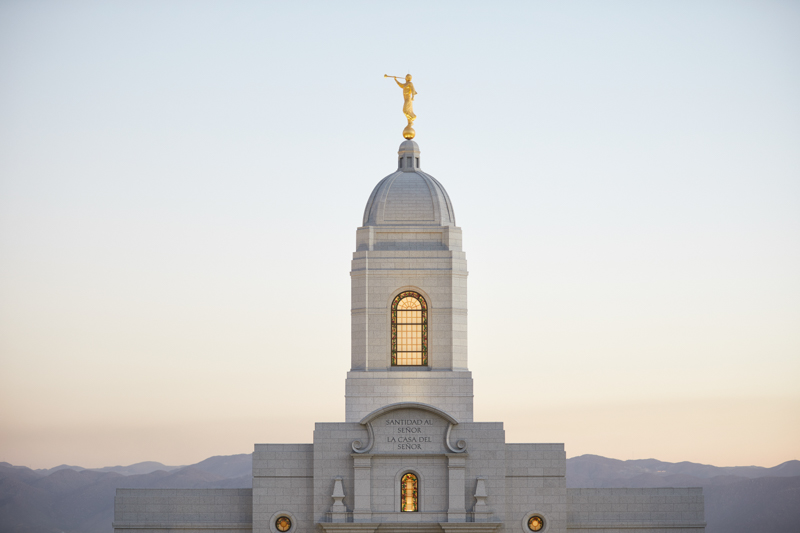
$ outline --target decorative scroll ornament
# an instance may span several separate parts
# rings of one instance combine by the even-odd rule
[[[356,440],[352,442],[352,448],[355,453],[366,453],[371,450],[374,444],[374,434],[371,422],[367,422],[366,426],[368,434],[368,441],[365,447],[360,440]]]
[[[450,435],[452,428],[456,425],[451,422],[448,426],[445,437],[445,444],[448,449],[453,453],[462,453],[466,451],[466,441],[462,439],[456,442],[455,447],[450,444]]]

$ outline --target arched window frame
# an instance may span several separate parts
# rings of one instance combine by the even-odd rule
[[[394,298],[391,307],[391,366],[428,366],[428,307],[425,298],[419,293],[415,291],[403,291]],[[408,365],[398,364],[398,338],[397,307],[400,301],[407,297],[411,297],[415,298],[419,301],[421,308],[421,365]]]
[[[419,478],[415,472],[405,472],[400,479],[400,512],[419,512]],[[412,500],[411,506],[414,508],[407,508],[408,494],[407,481],[410,477],[413,482],[411,489],[413,493],[411,498]]]

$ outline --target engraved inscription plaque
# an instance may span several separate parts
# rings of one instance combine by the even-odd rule
[[[372,424],[375,441],[372,453],[412,454],[417,453],[429,454],[434,453],[447,453],[444,442],[449,422],[443,419],[436,414],[426,411],[414,409],[400,409],[391,412],[374,420]]]

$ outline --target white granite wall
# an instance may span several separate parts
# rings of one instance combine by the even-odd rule
[[[431,404],[452,414],[462,422],[472,421],[472,397],[471,375],[462,374],[449,380],[440,373],[467,372],[467,267],[462,245],[462,230],[456,226],[451,202],[442,185],[432,177],[418,170],[420,152],[417,144],[410,140],[402,142],[399,153],[400,169],[380,181],[373,190],[365,209],[363,224],[356,232],[356,248],[351,265],[351,367],[346,388],[346,421],[356,422],[384,404],[413,401]],[[404,290],[419,291],[424,297],[428,306],[427,362],[421,370],[438,372],[437,376],[426,376],[421,372],[389,376],[383,373],[399,369],[391,365],[391,306],[393,298]],[[403,165],[406,156],[413,165]]]
[[[505,525],[508,532],[522,532],[524,528],[523,521],[531,512],[541,514],[545,519],[547,533],[565,533],[567,524],[566,469],[566,457],[563,444],[505,444],[506,464]]]
[[[379,372],[364,372],[354,371],[348,372],[345,386],[346,396],[346,421],[356,422],[377,409],[390,404],[404,402],[419,402],[432,405],[448,413],[460,422],[470,422],[473,418],[473,382],[471,372],[466,371],[452,372],[428,371],[421,370],[409,371],[396,366],[395,369]]]
[[[391,367],[390,309],[392,298],[402,290],[418,290],[424,295],[428,304],[429,340],[429,366],[434,369],[467,370],[467,270],[464,252],[425,250],[397,250],[393,251],[363,251],[354,253],[351,274],[351,370],[385,369]]]
[[[448,499],[448,480],[447,459],[444,455],[434,456],[410,456],[404,457],[393,456],[387,457],[372,457],[372,522],[420,522],[447,521]],[[420,511],[412,513],[400,513],[400,479],[402,474],[410,471],[418,476],[419,499]]]
[[[314,434],[314,462],[315,482],[314,515],[316,521],[330,521],[329,511],[333,502],[331,495],[336,477],[342,477],[345,496],[344,503],[349,514],[354,512],[356,484],[354,472],[354,459],[366,461],[369,469],[369,522],[447,522],[450,508],[449,461],[462,457],[465,464],[463,481],[459,490],[463,495],[462,507],[471,522],[476,500],[474,496],[478,477],[483,478],[488,496],[486,500],[488,513],[478,518],[484,521],[502,521],[505,511],[504,502],[506,478],[506,469],[503,427],[501,423],[464,423],[456,425],[451,431],[450,441],[453,446],[460,440],[466,441],[467,452],[455,455],[446,448],[445,439],[448,422],[431,413],[409,409],[399,409],[373,420],[374,440],[372,447],[366,454],[353,453],[352,442],[357,439],[364,448],[369,440],[366,427],[353,423],[317,423]],[[419,513],[399,513],[400,475],[410,470],[419,476],[420,501],[421,509]],[[386,423],[393,419],[425,419],[431,421],[418,432],[408,433],[401,428]],[[407,435],[424,437],[424,442],[418,450],[398,451],[396,442],[391,438]]]
[[[567,520],[569,533],[701,533],[705,529],[703,492],[701,488],[663,488],[641,489],[617,488],[603,488],[599,489],[567,489],[568,515]]]
[[[366,428],[357,423],[316,423],[314,431],[314,491],[313,514],[315,522],[325,522],[329,521],[328,513],[333,503],[332,495],[335,477],[342,477],[345,496],[343,502],[350,513],[354,507],[354,486],[352,450],[352,442],[359,439],[365,446],[368,440]]]
[[[468,514],[469,520],[473,520],[471,513],[475,510],[476,499],[475,494],[478,478],[483,478],[487,494],[485,502],[488,515],[474,517],[475,521],[483,521],[502,522],[505,514],[503,500],[506,485],[505,474],[505,436],[502,423],[496,422],[473,422],[459,424],[453,428],[450,438],[451,443],[455,444],[460,440],[464,440],[466,444],[464,476],[465,480],[464,497],[464,507]]]
[[[461,250],[461,230],[451,226],[370,226],[359,228],[357,235],[357,251],[353,256],[351,276],[351,366],[346,385],[346,421],[355,423],[374,410],[386,404],[407,401],[415,401],[430,404],[448,412],[462,422],[472,421],[472,379],[467,367],[467,274],[465,254]],[[424,296],[428,304],[428,368],[409,372],[391,365],[391,305],[393,297],[403,290],[416,290]]]
[[[163,533],[172,532],[178,529],[185,533],[199,532],[206,533],[242,533],[251,531],[253,495],[252,489],[117,489],[114,508],[114,531],[128,533]]]
[[[256,444],[253,455],[253,533],[270,533],[276,513],[286,512],[295,524],[292,533],[309,533],[316,530],[313,518],[313,476],[314,452],[312,444]]]

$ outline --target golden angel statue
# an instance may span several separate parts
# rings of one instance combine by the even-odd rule
[[[417,93],[412,82],[412,76],[408,73],[405,77],[405,83],[401,83],[396,76],[385,75],[384,77],[390,77],[394,79],[398,86],[402,88],[404,99],[403,112],[407,119],[408,124],[403,131],[403,137],[407,139],[413,139],[415,135],[415,132],[412,126],[416,116],[413,111],[413,102],[414,98]]]

